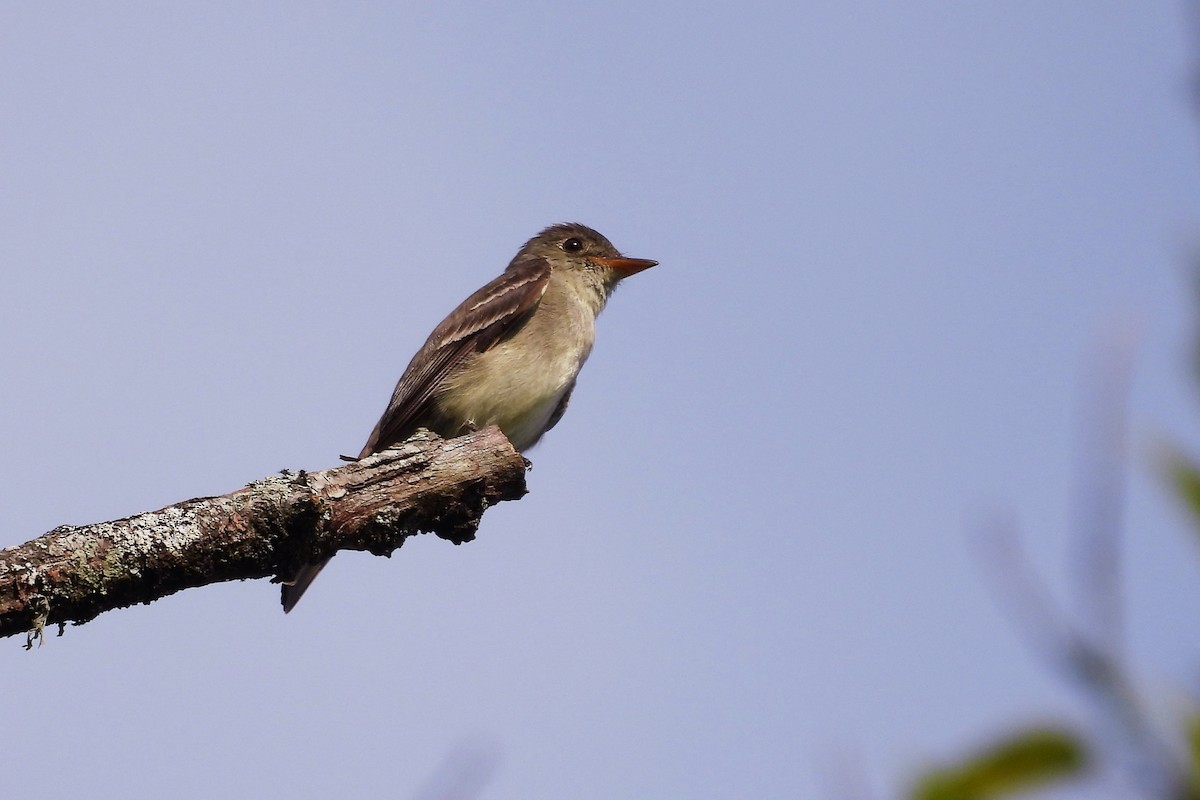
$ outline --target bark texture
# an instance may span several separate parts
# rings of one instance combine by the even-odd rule
[[[402,445],[340,467],[317,472],[287,472],[260,480],[227,495],[192,499],[158,510],[119,520],[81,526],[61,526],[25,544],[0,551],[0,636],[28,633],[27,646],[50,624],[83,623],[109,610],[152,601],[187,588],[238,579],[291,576],[301,564],[319,562],[341,549],[361,550],[388,556],[411,535],[430,531],[457,544],[473,539],[484,510],[498,502],[524,496],[526,463],[497,428],[490,428],[449,441],[424,433]]]

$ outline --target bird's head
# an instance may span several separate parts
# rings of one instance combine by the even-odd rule
[[[514,262],[527,257],[541,257],[548,261],[555,272],[571,272],[601,286],[606,294],[622,279],[654,266],[658,263],[652,260],[625,257],[600,233],[586,226],[576,223],[561,223],[547,228],[527,242],[515,258]]]

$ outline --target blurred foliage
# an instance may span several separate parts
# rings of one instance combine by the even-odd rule
[[[1076,734],[1064,728],[1032,727],[1008,736],[957,763],[929,770],[919,775],[909,795],[910,800],[991,800],[1047,789],[1057,782],[1071,781],[1073,789],[1085,788],[1077,782],[1090,772],[1085,742],[1122,742],[1117,751],[1105,748],[1105,762],[1094,766],[1124,773],[1124,788],[1133,797],[1160,800],[1200,800],[1200,713],[1180,714],[1180,727],[1165,731],[1148,716],[1120,648],[1118,628],[1108,643],[1085,636],[1069,615],[1049,604],[1038,606],[1024,623],[1034,628],[1051,665],[1081,690],[1098,712],[1093,723]],[[1200,462],[1172,447],[1163,463],[1163,476],[1200,531]],[[1077,532],[1082,552],[1094,552],[1096,548],[1119,546],[1116,539],[1105,539],[1094,521]],[[1084,603],[1120,594],[1117,571],[1100,577],[1101,591],[1082,596]],[[1034,573],[1018,582],[1009,574],[1010,588],[1025,586],[1048,598]],[[1122,456],[1115,449],[1082,469],[1100,471],[1104,457],[1117,464]],[[1094,401],[1102,405],[1129,391],[1127,385]],[[1109,497],[1091,497],[1098,504]],[[1200,329],[1196,349],[1200,354]],[[1010,544],[1019,551],[1015,538]]]
[[[1185,505],[1197,522],[1200,523],[1200,472],[1189,459],[1175,453],[1170,458],[1167,465],[1168,475],[1179,498]]]
[[[968,758],[959,764],[930,771],[920,778],[910,795],[913,800],[988,800],[1043,786],[1054,781],[1079,775],[1086,769],[1085,749],[1076,735],[1061,729],[1035,728],[1007,738]]]
[[[1188,748],[1187,755],[1189,760],[1188,791],[1191,797],[1195,798],[1200,797],[1200,714],[1193,714],[1187,723],[1186,736]]]
[[[1078,734],[1062,729],[1035,727],[1010,736],[952,766],[932,769],[919,776],[909,796],[910,800],[988,800],[1047,788],[1055,782],[1082,778],[1089,770],[1085,742],[1100,737],[1124,742],[1129,751],[1118,755],[1106,750],[1106,756],[1125,764],[1104,764],[1124,771],[1132,796],[1168,800],[1200,800],[1200,713],[1181,714],[1181,728],[1164,733],[1145,715],[1118,649],[1073,646],[1086,641],[1068,621],[1059,631],[1063,675],[1088,690],[1093,703],[1122,711],[1108,717],[1108,722]],[[1165,461],[1165,477],[1200,531],[1200,462],[1172,448]],[[1186,6],[1194,26],[1195,52],[1200,55],[1200,0],[1191,0]],[[1200,116],[1200,65],[1192,73],[1194,111]],[[1113,546],[1085,529],[1082,541],[1087,546]],[[1088,653],[1099,656],[1108,672],[1092,675]],[[1196,363],[1200,367],[1200,324],[1193,337]],[[1197,258],[1195,287],[1200,290],[1200,262]],[[1115,582],[1105,588],[1114,592],[1120,588]],[[1200,291],[1193,296],[1200,309]]]
[[[1148,717],[1120,651],[1088,639],[1059,608],[1039,607],[1033,619],[1024,621],[1036,627],[1044,647],[1049,641],[1050,661],[1069,682],[1082,689],[1098,712],[1094,723],[1077,734],[1062,728],[1034,727],[1009,736],[951,766],[932,769],[919,776],[909,796],[910,800],[989,800],[1045,789],[1056,782],[1081,779],[1088,771],[1085,741],[1123,741],[1126,752],[1106,751],[1106,766],[1124,773],[1132,797],[1168,800],[1200,800],[1200,714],[1180,715],[1180,728],[1164,731]],[[1195,460],[1174,449],[1165,461],[1164,476],[1200,531],[1200,468]],[[1080,531],[1085,549],[1117,545],[1086,529]],[[1114,576],[1112,584],[1105,587],[1106,593],[1120,592]],[[1029,576],[1023,585],[1038,588],[1036,576]]]

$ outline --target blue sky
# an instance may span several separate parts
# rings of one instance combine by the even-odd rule
[[[1197,244],[1198,133],[1186,93],[1193,60],[1179,3],[617,4],[589,7],[554,4],[115,4],[73,9],[11,4],[0,12],[0,219],[3,482],[0,545],[17,544],[57,525],[115,518],[235,487],[283,468],[324,469],[362,445],[410,355],[447,310],[502,269],[522,242],[549,223],[575,219],[601,230],[625,253],[662,262],[622,286],[599,322],[599,340],[564,421],[531,453],[530,496],[488,511],[478,541],[460,548],[423,536],[388,560],[341,554],[292,616],[280,614],[277,587],[264,581],[213,586],[102,617],[29,654],[13,639],[0,646],[6,796],[435,796],[446,775],[479,776],[484,798],[813,797],[849,770],[881,790],[903,786],[916,769],[1032,719],[1087,720],[1087,706],[1042,668],[989,594],[968,537],[996,513],[1018,521],[1033,559],[1063,598],[1088,359],[1119,330],[1137,335],[1130,411],[1125,596],[1131,661],[1168,717],[1196,683],[1200,552],[1154,469],[1164,439],[1200,448],[1200,405],[1188,371],[1193,318],[1188,261]]]

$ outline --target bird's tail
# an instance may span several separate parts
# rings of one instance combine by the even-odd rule
[[[290,612],[299,601],[307,589],[328,562],[327,560],[320,563],[304,565],[292,580],[282,585],[281,599],[284,612]]]

